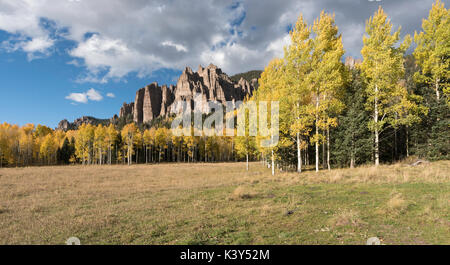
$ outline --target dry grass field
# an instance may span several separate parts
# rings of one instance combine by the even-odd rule
[[[69,237],[75,236],[80,238],[82,244],[364,244],[369,237],[378,236],[384,244],[450,244],[450,161],[441,161],[414,167],[402,163],[376,168],[367,166],[355,169],[341,169],[317,173],[307,172],[302,174],[277,172],[275,176],[259,163],[251,163],[249,172],[245,171],[245,163],[199,164],[177,164],[118,166],[87,166],[43,167],[0,169],[0,244],[64,244]]]

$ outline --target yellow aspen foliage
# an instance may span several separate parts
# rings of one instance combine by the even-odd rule
[[[419,82],[427,83],[430,87],[435,92],[436,98],[439,101],[441,97],[441,89],[447,97],[447,102],[450,106],[450,88],[449,84],[450,76],[450,56],[450,10],[446,9],[443,2],[439,0],[436,0],[429,13],[429,17],[422,22],[422,31],[419,33],[415,32],[414,40],[417,46],[413,54],[417,63],[420,67],[420,71],[416,72],[414,78]]]

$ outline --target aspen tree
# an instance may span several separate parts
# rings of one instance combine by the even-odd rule
[[[414,77],[419,82],[423,82],[429,84],[435,92],[437,101],[439,101],[441,97],[441,90],[443,90],[447,97],[447,103],[450,104],[450,89],[448,81],[450,78],[450,55],[450,11],[444,7],[444,3],[438,0],[432,5],[432,8],[429,13],[429,17],[422,22],[422,32],[419,33],[415,32],[414,40],[417,46],[413,54],[417,63],[420,67],[420,71],[416,72]]]
[[[400,38],[400,28],[391,35],[392,24],[380,6],[377,12],[366,23],[366,36],[362,37],[364,45],[361,52],[363,56],[363,62],[361,68],[367,85],[366,90],[367,101],[366,102],[366,108],[373,113],[371,122],[369,122],[369,128],[374,134],[374,155],[375,165],[379,166],[379,136],[386,124],[395,114],[395,108],[398,103],[393,96],[398,91],[400,78],[404,77],[404,68],[403,64],[404,53],[410,45],[411,39],[409,35],[406,36],[404,41],[397,48],[396,45]]]

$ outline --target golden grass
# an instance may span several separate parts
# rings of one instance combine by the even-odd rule
[[[345,226],[349,225],[352,226],[357,226],[362,224],[363,223],[360,219],[359,217],[359,213],[356,211],[351,209],[349,210],[344,210],[335,215],[331,220],[331,224],[336,227]]]
[[[408,201],[404,199],[402,194],[397,192],[398,191],[394,191],[392,194],[392,196],[387,203],[387,207],[388,211],[395,212],[403,212],[408,207],[409,203]]]
[[[200,190],[211,189],[245,183],[256,176],[254,171],[248,174],[244,171],[245,165],[225,164],[174,164],[120,166],[76,166],[16,168],[0,169],[0,244],[13,243],[39,243],[52,242],[58,229],[63,234],[69,230],[96,229],[102,229],[115,224],[118,220],[117,216],[129,212],[138,212],[143,215],[155,212],[161,212],[173,207],[173,201],[179,196],[188,196]],[[189,216],[198,212],[207,212],[213,209],[207,201],[200,199],[184,207],[177,217],[166,213],[161,219]],[[152,224],[145,227],[145,231],[157,229]],[[142,216],[133,216],[138,219]],[[63,238],[58,239],[64,243]]]
[[[249,189],[249,188],[242,186],[238,186],[233,192],[230,198],[231,199],[248,199],[256,197],[257,194]]]
[[[307,184],[330,183],[344,183],[348,184],[355,183],[373,183],[377,184],[386,183],[426,182],[433,183],[437,183],[448,182],[450,179],[450,161],[438,161],[440,162],[422,164],[414,167],[406,163],[401,163],[390,165],[385,165],[377,167],[370,165],[361,166],[353,169],[335,169],[330,171],[324,170],[318,174],[312,171],[313,170],[302,173],[301,177],[296,177],[291,179],[291,184]],[[280,173],[284,176],[291,176],[295,173]]]
[[[312,232],[330,224],[333,229],[359,228],[367,218],[375,218],[377,222],[382,222],[382,216],[372,214],[376,209],[404,211],[408,196],[419,196],[409,194],[404,191],[390,194],[394,185],[428,183],[434,187],[448,187],[450,160],[413,167],[402,165],[390,165],[377,168],[366,166],[360,168],[315,172],[307,171],[301,174],[285,172],[271,176],[271,171],[257,163],[251,163],[249,173],[245,169],[245,163],[139,165],[127,166],[78,166],[15,168],[0,169],[0,244],[63,244],[68,237],[77,236],[86,244],[222,244],[226,243],[247,244],[259,244],[340,243],[331,237],[332,230],[319,235]],[[441,230],[448,226],[445,209],[449,209],[449,192],[437,190],[432,200],[424,197],[418,198],[428,204],[418,210],[419,221],[425,224],[442,226]],[[349,242],[364,243],[365,235],[371,231],[361,231],[361,235],[347,235]],[[430,234],[431,238],[437,237],[437,242],[445,242],[446,235]],[[368,191],[369,195],[362,195],[354,189]],[[354,205],[361,199],[362,207]],[[392,237],[396,234],[391,230],[387,231]],[[371,194],[376,190],[379,194]]]

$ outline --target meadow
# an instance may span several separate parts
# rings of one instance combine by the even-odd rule
[[[301,174],[277,171],[275,176],[259,162],[251,163],[247,173],[245,163],[171,164],[121,166],[68,166],[13,168],[0,168],[0,244],[64,244],[69,237],[78,237],[82,244],[365,244],[368,238],[377,236],[383,244],[450,244],[450,161],[440,161],[412,167],[408,162],[377,167],[365,166],[354,169],[336,169],[318,173],[307,171]]]

